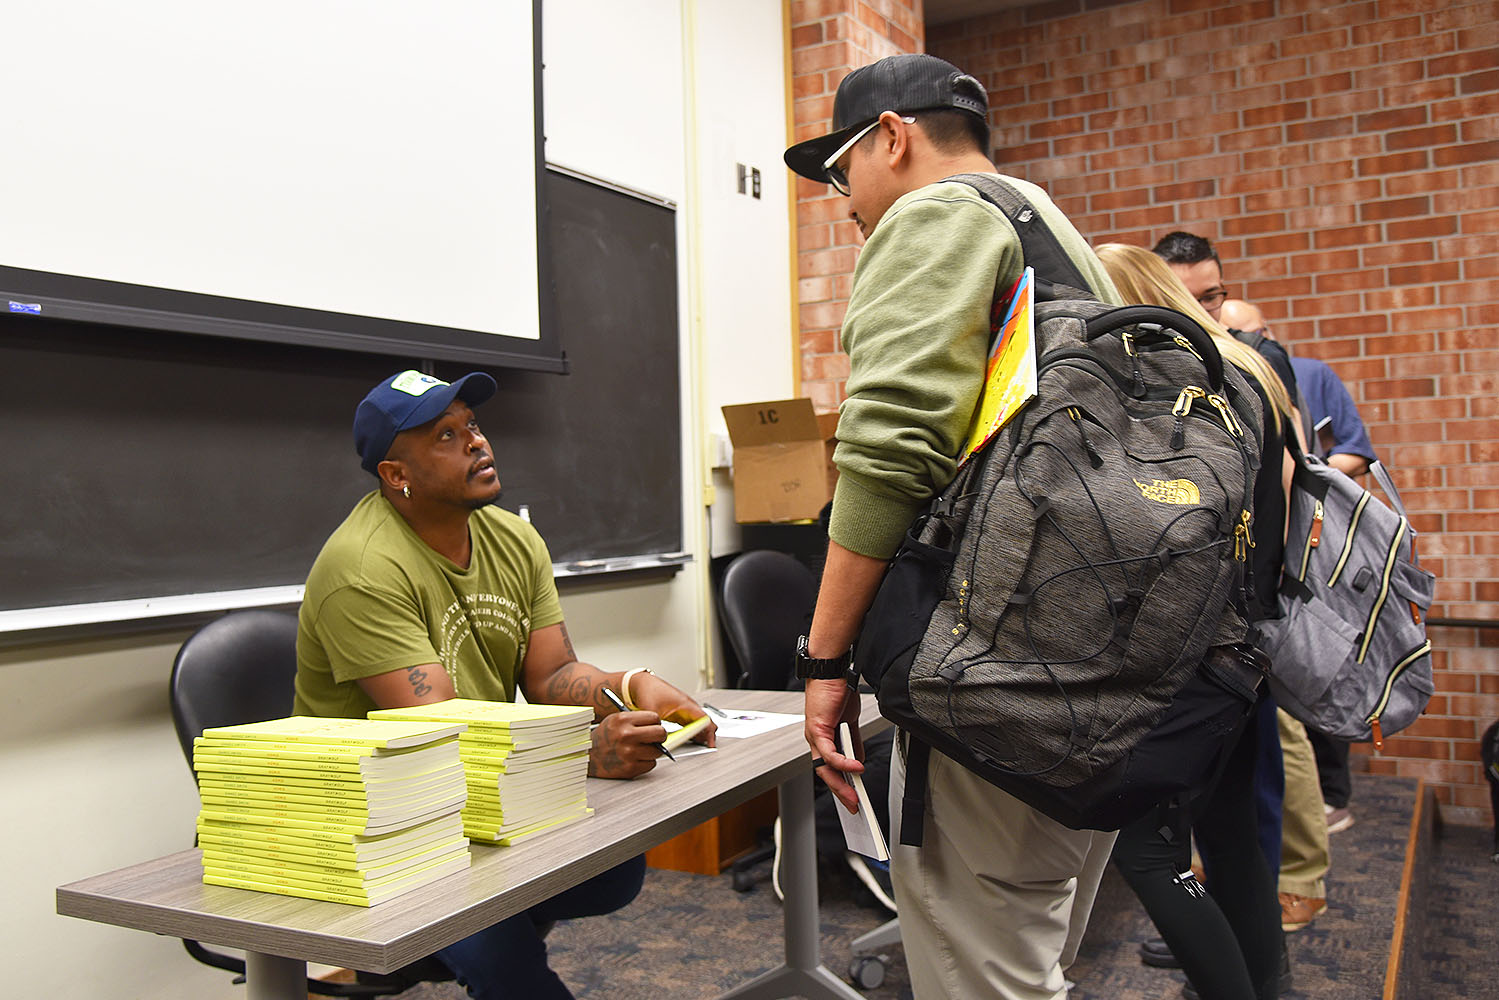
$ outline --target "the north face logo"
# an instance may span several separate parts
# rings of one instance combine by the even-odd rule
[[[1165,481],[1156,479],[1147,484],[1134,480],[1144,498],[1157,502],[1178,505],[1194,505],[1200,503],[1201,498],[1198,486],[1190,480],[1184,479]]]

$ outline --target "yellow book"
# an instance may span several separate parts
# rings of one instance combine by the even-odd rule
[[[273,741],[232,741],[200,737],[194,740],[194,760],[209,758],[224,763],[252,764],[273,760],[278,766],[308,769],[345,771],[370,776],[417,773],[441,766],[456,757],[460,744],[456,736],[409,749],[385,750],[376,748],[323,744],[301,744],[307,749],[298,749],[296,745]]]
[[[557,759],[587,754],[591,747],[591,737],[585,729],[578,737],[550,744],[503,753],[495,753],[490,748],[476,744],[466,744],[460,750],[460,759],[466,764],[482,764],[486,766],[514,769],[541,764]]]
[[[481,822],[472,824],[465,820],[465,833],[470,839],[503,846],[509,846],[539,834],[568,825],[593,815],[593,808],[585,807],[577,811],[563,816],[526,824],[516,824],[508,826]]]
[[[465,839],[460,822],[443,836],[409,842],[395,841],[389,844],[371,844],[362,846],[327,844],[319,846],[314,842],[299,843],[285,842],[276,843],[233,837],[223,837],[214,832],[200,833],[198,839],[200,848],[206,853],[241,855],[269,860],[279,859],[291,864],[318,865],[341,870],[357,870],[387,863],[426,852],[445,844],[452,844]]]
[[[446,788],[437,793],[397,799],[366,801],[354,799],[332,799],[317,795],[295,795],[283,793],[207,788],[200,789],[200,800],[204,805],[217,809],[273,810],[318,815],[373,818],[397,817],[408,814],[424,813],[445,805],[460,809],[466,798],[466,789],[460,784],[456,789]]]
[[[262,740],[268,742],[363,746],[379,749],[397,749],[434,743],[461,733],[465,727],[462,722],[441,722],[383,719],[352,719],[294,716],[286,718],[242,725],[204,729],[204,739]]]
[[[362,758],[383,761],[395,761],[409,755],[421,756],[446,743],[447,739],[400,748],[388,748],[364,745],[281,741],[272,739],[249,739],[199,735],[193,740],[194,748],[208,749],[216,753],[231,755],[249,755],[260,757],[270,754],[280,757],[341,763],[358,761]]]
[[[585,706],[523,704],[456,698],[432,704],[370,711],[369,716],[371,720],[412,720],[465,724],[468,732],[480,736],[506,732],[513,741],[532,734],[563,732],[589,725],[593,718],[593,710]]]
[[[199,771],[199,786],[225,790],[256,790],[297,794],[317,794],[330,798],[363,800],[402,797],[438,789],[464,780],[464,770],[456,764],[451,768],[399,781],[349,781],[318,774],[310,774],[305,777],[239,772]]]
[[[667,737],[663,742],[666,749],[671,750],[687,742],[709,725],[712,720],[707,716],[703,716],[677,728],[669,731]]]
[[[200,841],[212,840],[224,846],[238,844],[259,850],[286,850],[295,853],[315,852],[357,859],[368,859],[411,851],[423,845],[453,838],[461,834],[462,824],[458,813],[454,812],[397,831],[368,835],[337,834],[286,827],[199,819],[195,826]]]
[[[372,834],[392,831],[457,810],[459,806],[449,805],[427,812],[392,820],[322,815],[289,810],[227,808],[217,805],[205,804],[199,815],[205,819],[218,822],[233,822],[346,834]]]
[[[465,772],[460,762],[455,761],[450,767],[397,780],[346,781],[332,776],[309,774],[304,777],[239,771],[225,772],[207,770],[198,772],[199,787],[221,789],[238,789],[266,794],[277,792],[292,794],[325,794],[347,798],[356,797],[373,801],[439,793],[464,782]]]
[[[323,864],[312,858],[284,855],[259,855],[244,851],[205,846],[202,851],[204,865],[224,872],[238,872],[246,876],[267,875],[301,880],[356,889],[385,880],[434,861],[447,860],[458,852],[468,850],[467,837],[462,837],[407,854],[355,865]]]
[[[205,868],[203,882],[207,884],[232,887],[319,900],[365,906],[376,905],[451,874],[468,869],[470,862],[469,854],[466,850],[460,858],[424,866],[377,886],[369,886],[362,890],[348,890],[336,891],[330,888],[304,884],[293,880],[265,880],[242,877],[237,873]]]

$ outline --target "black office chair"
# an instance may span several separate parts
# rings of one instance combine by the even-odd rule
[[[791,556],[777,551],[757,550],[741,554],[725,570],[721,587],[719,607],[729,644],[741,667],[739,687],[760,690],[790,690],[800,688],[794,677],[794,657],[798,637],[808,631],[818,588],[811,570]]]
[[[816,598],[816,581],[810,569],[788,554],[767,550],[754,550],[738,556],[726,568],[720,589],[719,611],[730,648],[741,667],[738,687],[759,690],[794,690],[800,686],[794,676],[794,660],[797,638],[808,630]],[[754,868],[775,857],[776,848],[773,837],[761,837],[758,845],[729,865],[733,888],[742,893],[755,886]]]
[[[193,740],[206,728],[283,718],[291,713],[296,662],[297,619],[291,613],[257,609],[231,612],[200,628],[185,641],[174,660],[169,687],[172,716],[181,747],[191,769]],[[396,995],[423,981],[451,981],[454,977],[444,964],[433,956],[386,975],[360,972],[356,983],[335,983],[308,978],[307,990],[318,995],[368,997]],[[245,960],[211,950],[196,941],[183,939],[186,950],[199,962],[237,974],[236,983],[244,980]]]

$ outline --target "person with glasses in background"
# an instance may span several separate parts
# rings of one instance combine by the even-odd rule
[[[1190,293],[1216,322],[1220,319],[1221,309],[1228,295],[1223,279],[1221,261],[1210,241],[1203,237],[1180,231],[1174,231],[1162,238],[1152,250],[1167,263]]]

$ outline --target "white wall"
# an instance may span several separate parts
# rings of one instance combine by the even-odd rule
[[[699,562],[663,583],[570,586],[562,598],[570,630],[581,655],[609,669],[648,664],[684,687],[695,687],[715,631],[706,580],[707,514],[732,526],[731,497],[721,488],[714,513],[704,510],[707,430],[721,426],[718,405],[789,395],[792,386],[787,178],[779,159],[786,135],[781,0],[711,0],[546,0],[544,34],[549,155],[555,162],[677,201],[683,337],[684,538]],[[171,726],[165,691],[170,662],[186,633],[169,631],[124,638],[42,643],[0,651],[0,764],[7,811],[0,838],[7,861],[7,891],[0,905],[0,930],[13,961],[4,992],[17,997],[211,1000],[244,996],[225,974],[196,964],[172,940],[55,915],[54,889],[60,884],[190,846],[197,798]],[[764,188],[759,202],[733,191],[735,162],[761,167]]]

